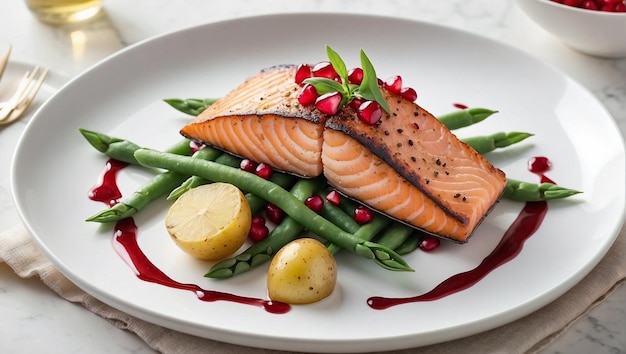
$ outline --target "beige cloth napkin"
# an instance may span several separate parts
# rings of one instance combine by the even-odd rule
[[[507,325],[473,336],[445,343],[410,350],[394,351],[399,354],[412,353],[424,354],[453,353],[534,353],[542,349],[562,333],[574,322],[603,300],[613,290],[622,283],[626,276],[626,228],[624,228],[610,250],[594,270],[576,286],[557,300],[532,314]],[[39,276],[44,283],[66,300],[80,304],[109,321],[116,327],[134,332],[152,348],[159,352],[167,354],[180,353],[243,353],[256,354],[277,353],[277,351],[245,347],[205,339],[170,330],[138,319],[108,306],[82,291],[62,275],[43,255],[31,239],[27,231],[20,225],[0,234],[0,261],[5,261],[21,278]]]

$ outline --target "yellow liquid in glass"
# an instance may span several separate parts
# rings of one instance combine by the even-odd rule
[[[102,6],[102,0],[26,0],[27,7],[34,13],[37,18],[43,22],[54,24],[65,24],[81,22],[93,18],[100,13]]]

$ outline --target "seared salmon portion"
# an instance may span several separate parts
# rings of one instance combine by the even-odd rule
[[[322,160],[325,175],[330,184],[343,193],[368,205],[394,218],[429,232],[462,242],[467,241],[473,231],[499,199],[506,184],[505,174],[490,163],[472,148],[461,141],[431,114],[414,103],[384,91],[391,112],[374,125],[363,124],[349,109],[327,120],[323,137]]]
[[[298,97],[301,87],[294,82],[295,66],[278,66],[265,70],[246,81],[223,98],[214,103],[180,131],[182,135],[189,138],[255,161],[269,164],[276,169],[307,177],[314,177],[322,174],[321,153],[322,135],[323,131],[322,114],[316,110],[304,108],[298,103]]]
[[[377,123],[372,125],[361,122],[350,107],[346,106],[335,116],[327,116],[314,108],[302,107],[297,100],[302,88],[294,80],[295,66],[281,66],[268,69],[247,80],[240,86],[208,108],[181,130],[181,134],[189,138],[255,161],[267,163],[278,169],[305,177],[314,177],[323,173],[329,184],[341,192],[391,217],[427,232],[460,242],[466,242],[480,223],[498,201],[506,184],[505,174],[491,164],[471,147],[461,141],[434,116],[416,104],[381,89],[391,110]]]

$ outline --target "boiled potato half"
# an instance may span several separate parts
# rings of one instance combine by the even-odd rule
[[[246,240],[251,224],[251,210],[246,198],[238,188],[228,183],[212,183],[196,187],[184,193],[172,204],[165,218],[165,226],[172,239],[183,251],[196,258],[203,260],[219,260],[232,254],[240,248]]]
[[[290,242],[279,250],[272,260],[268,271],[267,282],[268,294],[270,299],[291,304],[305,304],[317,302],[329,296],[335,288],[337,277],[337,268],[335,259],[328,249],[318,240],[311,238],[302,238]]]

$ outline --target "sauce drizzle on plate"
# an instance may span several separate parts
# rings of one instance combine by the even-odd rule
[[[226,301],[261,307],[270,313],[281,314],[289,312],[290,304],[257,298],[245,297],[227,293],[204,289],[197,285],[181,283],[172,279],[154,265],[141,249],[137,241],[138,229],[133,218],[129,217],[119,221],[115,224],[114,231],[113,247],[118,254],[133,270],[139,279],[172,288],[190,291],[194,293],[199,300],[207,302]],[[104,203],[110,206],[115,205],[121,197],[117,183],[117,173],[125,166],[114,160],[108,160],[106,168],[102,175],[100,184],[91,189],[89,199]],[[117,168],[109,168],[113,165]]]
[[[475,284],[496,268],[516,257],[521,252],[524,242],[535,233],[542,223],[548,209],[548,204],[544,201],[537,202],[526,202],[518,216],[507,230],[499,243],[489,255],[474,269],[454,275],[442,282],[430,291],[421,295],[402,298],[393,298],[376,296],[368,298],[367,303],[371,308],[379,310],[402,304],[417,302],[433,301],[466,289]],[[529,171],[538,175],[542,182],[554,183],[543,174],[550,169],[550,161],[545,157],[534,157],[527,162]]]
[[[417,296],[402,298],[392,298],[376,296],[370,297],[366,302],[371,308],[381,310],[397,305],[415,302],[433,301],[469,288],[478,282],[493,270],[514,258],[521,252],[524,242],[535,233],[542,223],[548,209],[546,201],[527,202],[515,220],[505,233],[500,242],[488,256],[474,269],[454,275],[444,281],[427,293]],[[289,304],[262,299],[240,296],[233,294],[204,289],[197,285],[181,283],[172,279],[155,266],[142,251],[137,241],[138,229],[132,217],[117,222],[114,228],[113,247],[118,254],[133,270],[139,279],[169,287],[193,292],[199,300],[208,302],[227,301],[261,307],[270,313],[281,314],[289,312],[291,308]],[[97,185],[89,191],[89,199],[112,206],[118,203],[122,196],[117,185],[117,174],[128,164],[109,159]],[[534,157],[527,162],[529,171],[538,175],[542,182],[555,183],[544,174],[552,167],[547,157]]]

